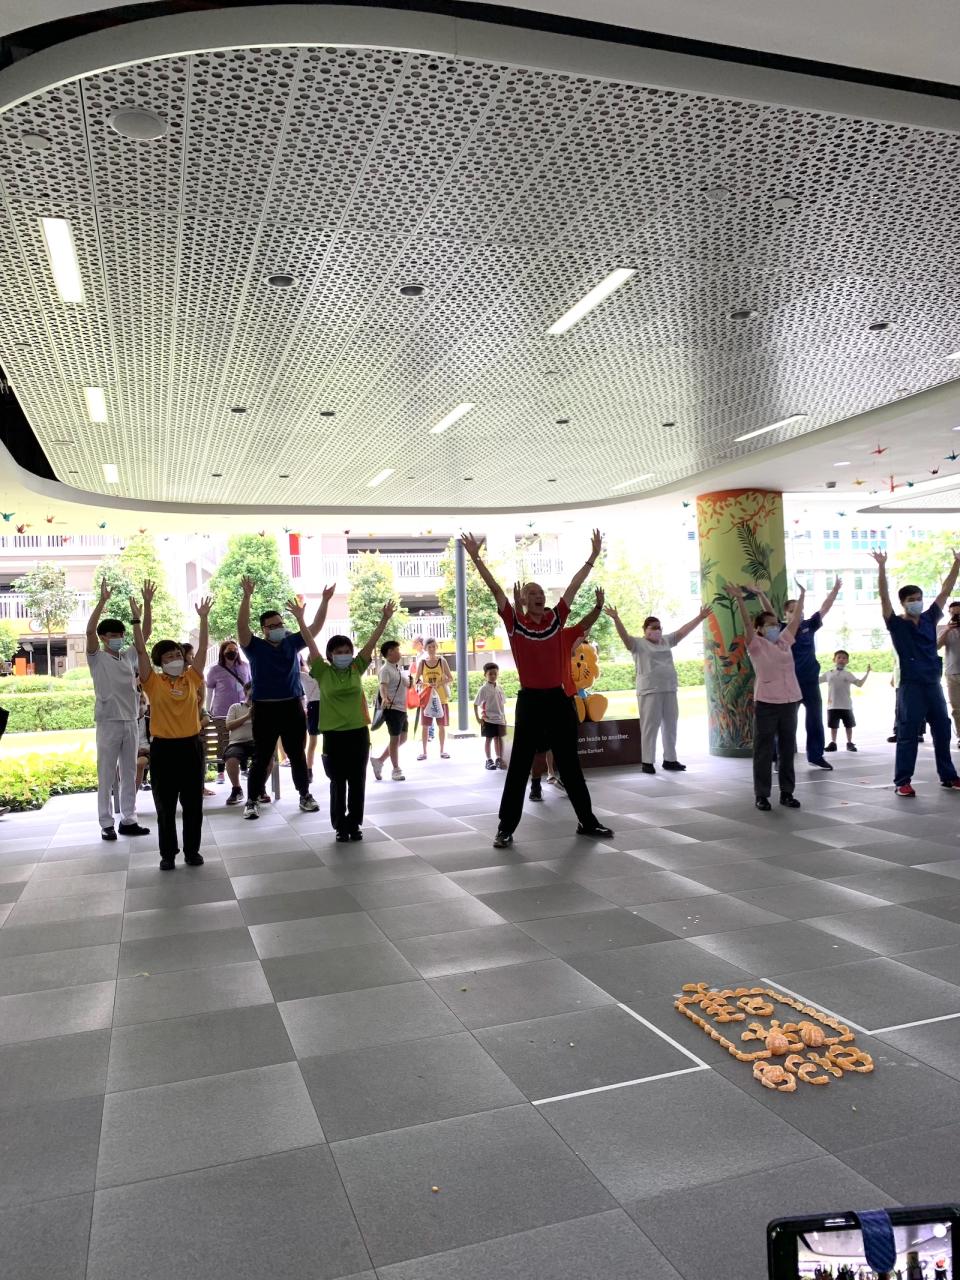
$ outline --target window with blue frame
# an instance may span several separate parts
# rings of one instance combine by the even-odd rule
[[[839,551],[841,547],[840,533],[839,530],[823,530],[823,546],[825,551]]]
[[[874,549],[886,549],[887,541],[886,529],[852,529],[851,534],[851,546],[854,551],[868,552]]]

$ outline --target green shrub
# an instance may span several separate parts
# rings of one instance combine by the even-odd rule
[[[66,671],[61,678],[64,681],[71,683],[92,683],[92,679],[89,667],[84,663],[75,668],[72,668]]]
[[[16,811],[41,808],[51,796],[96,790],[97,784],[96,762],[93,753],[42,755],[31,754],[24,757],[0,759],[0,804]]]
[[[3,704],[9,712],[8,732],[34,732],[38,731],[91,728],[94,724],[94,695],[92,690],[58,690],[30,693],[17,693],[7,696],[5,690],[1,691]]]

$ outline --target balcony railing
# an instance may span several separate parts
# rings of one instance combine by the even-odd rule
[[[0,555],[33,558],[55,550],[63,555],[106,555],[120,550],[121,539],[108,535],[69,535],[36,533],[32,534],[0,534]]]
[[[21,624],[22,634],[32,633],[38,635],[45,634],[38,624],[32,624],[25,595],[19,592],[0,592],[0,620],[6,620]],[[68,633],[84,632],[87,619],[93,607],[93,594],[88,592],[77,593],[77,604],[64,629]]]

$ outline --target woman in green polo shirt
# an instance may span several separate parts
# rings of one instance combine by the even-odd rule
[[[331,636],[326,645],[326,659],[322,658],[312,637],[309,646],[311,662],[310,671],[320,688],[319,732],[323,735],[322,760],[330,785],[330,814],[337,841],[362,840],[362,833],[366,772],[370,748],[368,711],[361,678],[370,664],[373,651],[395,610],[394,602],[388,601],[383,608],[380,622],[359,651],[355,653],[352,639],[343,635]],[[305,627],[300,627],[303,634],[310,634]]]

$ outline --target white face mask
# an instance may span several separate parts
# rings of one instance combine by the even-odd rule
[[[177,678],[182,674],[185,666],[183,658],[171,660],[162,664],[164,674],[172,678]]]

